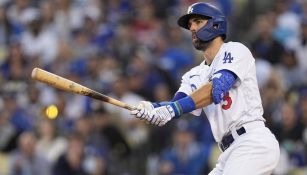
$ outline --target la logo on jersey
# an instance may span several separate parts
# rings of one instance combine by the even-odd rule
[[[222,63],[226,64],[224,63],[232,63],[233,57],[232,57],[230,52],[225,52],[223,61],[225,61]]]

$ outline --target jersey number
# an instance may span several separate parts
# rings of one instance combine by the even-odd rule
[[[229,92],[224,96],[223,101],[226,103],[222,105],[222,109],[227,110],[231,107],[232,101],[231,97],[229,96]]]

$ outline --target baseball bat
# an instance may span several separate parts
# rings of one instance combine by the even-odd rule
[[[81,85],[75,82],[60,76],[47,71],[43,70],[39,68],[34,68],[32,71],[31,75],[32,79],[36,80],[54,87],[65,91],[72,92],[77,94],[86,96],[99,100],[112,104],[116,106],[130,110],[130,111],[134,109],[133,107],[121,101],[115,99],[106,95],[102,94],[91,89]]]

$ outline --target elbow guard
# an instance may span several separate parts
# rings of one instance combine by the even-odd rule
[[[212,92],[212,97],[213,101],[215,104],[219,104],[223,99],[224,97],[234,84],[237,77],[234,73],[228,70],[220,70],[213,75],[212,82],[212,87],[213,85]]]

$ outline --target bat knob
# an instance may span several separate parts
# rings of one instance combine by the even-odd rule
[[[34,79],[36,79],[38,70],[40,69],[36,67],[36,68],[33,69],[31,74],[31,78]]]

